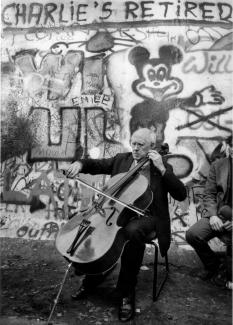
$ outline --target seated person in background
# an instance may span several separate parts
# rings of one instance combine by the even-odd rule
[[[208,178],[206,182],[203,199],[204,207],[207,211],[206,216],[190,227],[186,234],[186,240],[195,250],[205,267],[205,271],[199,276],[204,280],[210,279],[212,283],[219,285],[226,284],[227,288],[232,289],[232,206],[232,160],[233,156],[232,139],[231,135],[226,141],[226,157],[220,158],[211,164]],[[226,262],[226,279],[221,279],[221,275],[223,271],[223,266],[217,254],[212,250],[208,244],[208,241],[216,236],[225,243],[227,247]]]
[[[146,240],[152,231],[156,231],[159,243],[161,255],[164,256],[169,248],[170,244],[170,222],[168,206],[168,192],[176,200],[183,201],[186,197],[186,190],[182,182],[176,177],[172,171],[172,167],[165,162],[157,151],[153,149],[155,145],[155,135],[149,129],[141,128],[133,133],[131,139],[131,144],[132,152],[120,153],[111,158],[103,159],[86,159],[74,162],[67,170],[67,176],[72,178],[79,173],[102,174],[108,174],[112,176],[123,172],[127,172],[139,162],[143,158],[149,156],[149,162],[142,168],[141,172],[148,180],[153,195],[153,199],[148,209],[149,211],[148,216],[130,219],[128,223],[124,226],[125,236],[129,239],[124,248],[121,257],[121,265],[117,285],[117,290],[120,294],[119,317],[120,321],[128,321],[134,316],[135,288],[144,253]],[[79,299],[84,298],[86,294],[90,293],[99,283],[103,281],[104,275],[86,275],[81,286],[75,295],[72,295],[73,299]]]

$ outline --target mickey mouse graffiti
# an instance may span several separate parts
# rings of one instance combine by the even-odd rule
[[[205,104],[221,104],[224,100],[220,91],[217,91],[213,85],[209,86],[201,90],[194,92],[190,97],[184,98],[177,98],[177,96],[183,89],[183,82],[178,78],[171,75],[172,66],[181,62],[183,58],[182,53],[178,47],[171,45],[164,45],[159,48],[159,58],[150,58],[150,54],[148,50],[142,46],[138,46],[132,49],[129,54],[129,62],[135,66],[139,78],[132,83],[132,88],[135,93],[145,100],[137,104],[131,109],[130,130],[131,135],[136,129],[143,127],[147,127],[153,130],[157,136],[157,146],[159,147],[164,140],[164,131],[169,115],[169,111],[178,107],[184,109],[188,107],[198,107]]]

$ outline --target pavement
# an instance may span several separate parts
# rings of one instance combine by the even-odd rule
[[[215,286],[208,282],[200,280],[196,275],[202,266],[194,251],[178,247],[173,244],[169,251],[169,277],[157,301],[152,301],[153,263],[154,254],[153,246],[147,246],[142,268],[139,275],[136,293],[136,317],[127,324],[148,325],[190,325],[232,325],[232,291]],[[32,241],[20,239],[1,238],[1,308],[0,324],[5,325],[47,325],[50,314],[61,283],[68,265],[56,250],[52,241]],[[115,286],[120,265],[119,264],[100,287],[87,299],[80,301],[73,301],[70,296],[80,285],[81,278],[75,276],[72,267],[69,272],[56,307],[50,320],[52,325],[88,325],[121,324],[118,319],[118,307],[116,303],[111,297],[111,292]],[[160,258],[158,268],[160,277],[164,269],[163,259]]]

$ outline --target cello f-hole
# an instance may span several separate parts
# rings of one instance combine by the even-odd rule
[[[111,207],[110,210],[112,210],[111,214],[110,215],[106,221],[106,225],[108,226],[112,226],[112,222],[110,222],[110,220],[115,212],[117,211],[116,207]]]

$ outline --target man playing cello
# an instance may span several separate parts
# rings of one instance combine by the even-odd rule
[[[120,153],[111,158],[103,159],[87,159],[76,161],[70,165],[66,173],[67,177],[73,178],[80,173],[101,174],[107,174],[113,176],[117,174],[129,171],[132,168],[144,157],[149,157],[149,161],[144,165],[140,172],[147,178],[151,190],[153,194],[153,199],[148,209],[148,216],[143,216],[139,218],[131,218],[128,223],[124,226],[124,231],[128,240],[123,250],[121,257],[121,266],[116,288],[120,295],[119,316],[119,320],[123,322],[127,321],[133,318],[134,314],[135,296],[135,289],[138,275],[143,258],[146,239],[151,232],[155,231],[158,239],[161,255],[164,256],[169,249],[171,236],[170,231],[170,221],[168,205],[168,192],[176,200],[181,201],[186,198],[186,190],[183,184],[174,174],[170,165],[168,165],[158,152],[153,149],[155,145],[155,134],[145,127],[137,130],[132,134],[131,141],[132,152]],[[86,275],[80,288],[72,297],[77,300],[87,296],[103,279],[104,275]]]

